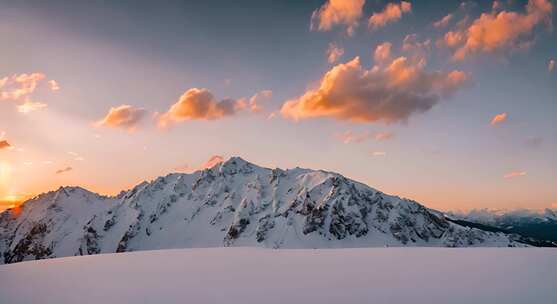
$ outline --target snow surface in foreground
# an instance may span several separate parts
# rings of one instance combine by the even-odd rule
[[[212,248],[150,251],[65,258],[20,263],[0,266],[0,303],[190,303],[413,303],[506,303],[557,303],[557,250],[533,248],[528,249],[474,248],[453,249],[431,248],[382,248],[314,250],[274,250],[250,248]]]

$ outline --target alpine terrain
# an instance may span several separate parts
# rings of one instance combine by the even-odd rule
[[[441,212],[429,209],[414,201],[388,195],[336,173],[298,168],[286,170],[262,168],[237,157],[233,157],[210,168],[189,174],[170,174],[139,185],[114,197],[101,196],[78,187],[62,187],[29,200],[19,207],[10,209],[0,214],[0,245],[1,263],[11,263],[33,259],[157,249],[242,246],[273,248],[334,248],[357,247],[412,246],[452,247],[508,247],[527,246],[519,236],[463,226],[446,218]]]

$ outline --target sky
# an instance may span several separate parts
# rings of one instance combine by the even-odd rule
[[[40,193],[66,185],[78,185],[109,196],[147,180],[173,172],[192,172],[227,157],[238,156],[261,166],[286,168],[303,167],[334,171],[383,191],[412,199],[439,210],[557,208],[557,38],[555,31],[555,0],[505,1],[380,1],[376,0],[264,1],[0,1],[0,210]]]

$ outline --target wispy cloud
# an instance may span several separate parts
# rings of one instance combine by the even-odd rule
[[[73,170],[73,168],[71,167],[65,167],[67,168],[60,169],[56,171],[56,174],[60,174],[68,172]]]
[[[17,108],[19,113],[28,113],[46,107],[46,103],[35,101],[32,97],[41,82],[43,82],[46,78],[45,74],[38,72],[27,74],[26,73],[13,75],[0,78],[0,101],[4,100],[7,101],[12,101],[18,104]],[[50,80],[48,83],[53,91],[60,88],[54,80]],[[55,88],[52,84],[56,84]]]
[[[235,106],[236,110],[242,110],[246,109],[253,113],[260,113],[264,110],[263,103],[272,98],[273,92],[270,90],[264,90],[257,93],[249,98],[240,98],[235,102]]]
[[[386,156],[387,154],[386,152],[382,151],[374,151],[370,154],[373,156],[378,157]]]
[[[22,104],[17,106],[17,108],[18,112],[26,114],[27,113],[33,112],[47,107],[47,104],[40,102],[36,102],[28,100],[27,100]]]
[[[377,141],[384,141],[392,139],[394,137],[394,133],[390,132],[378,132],[380,133],[376,133],[374,137]]]
[[[338,133],[338,132],[333,134],[333,137],[345,144],[356,143],[361,143],[367,140],[371,137],[370,133],[367,131],[365,131],[358,133],[349,130],[342,132]]]
[[[331,30],[335,25],[341,25],[346,27],[346,33],[351,36],[353,35],[355,30],[359,24],[359,20],[361,17],[365,0],[329,0],[318,9],[314,11],[311,17],[310,30],[327,31]]]
[[[439,20],[433,23],[433,26],[437,28],[440,28],[447,27],[451,20],[452,20],[453,16],[453,14],[448,14]]]
[[[377,13],[373,13],[368,22],[368,26],[371,30],[375,30],[385,26],[389,23],[395,22],[401,19],[403,14],[408,13],[412,11],[412,6],[410,2],[402,1],[398,4],[394,3],[388,3],[382,11]]]
[[[493,127],[494,126],[503,122],[507,120],[508,116],[506,112],[495,115],[493,118],[492,118],[490,123]]]
[[[550,61],[549,59],[548,66],[548,72],[550,72],[550,73],[554,71],[556,66],[556,61],[552,59]]]
[[[513,171],[508,173],[503,176],[506,179],[514,178],[518,177],[525,176],[527,175],[527,172],[523,171]]]
[[[48,83],[51,90],[52,91],[59,91],[60,89],[60,87],[57,81],[53,80],[49,80]]]
[[[341,47],[340,47],[334,43],[330,43],[328,48],[327,51],[327,61],[331,64],[335,63],[336,62],[342,57],[344,53],[344,49]]]

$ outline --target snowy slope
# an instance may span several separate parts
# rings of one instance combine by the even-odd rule
[[[80,188],[61,188],[28,201],[19,208],[6,211],[0,215],[0,249],[6,263],[42,258],[157,249],[234,246],[254,246],[272,248],[329,248],[391,246],[432,246],[455,247],[478,246],[523,246],[508,235],[467,228],[446,220],[442,213],[428,209],[414,201],[388,195],[335,173],[298,168],[287,170],[262,168],[236,157],[210,168],[190,174],[171,174],[139,185],[112,198],[103,197]]]
[[[440,248],[397,248],[270,250],[254,248],[212,248],[150,251],[33,261],[0,266],[0,303],[20,304],[129,303],[306,303],[365,303],[384,304],[388,303],[439,304],[501,303],[508,304],[557,304],[555,285],[557,281],[557,249],[479,248],[446,249]]]

